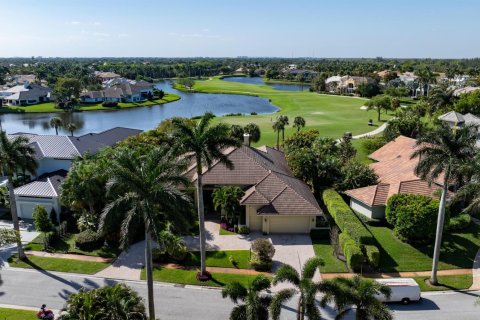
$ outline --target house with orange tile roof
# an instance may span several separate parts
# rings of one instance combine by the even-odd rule
[[[440,184],[436,182],[430,184],[426,181],[419,178],[414,171],[419,159],[410,157],[417,147],[415,139],[409,138],[404,136],[400,136],[369,155],[369,158],[375,161],[369,165],[378,176],[378,184],[361,188],[353,189],[344,192],[350,197],[350,205],[353,210],[370,218],[377,219],[383,219],[385,216],[385,209],[388,199],[395,194],[419,194],[436,198],[437,190],[441,188]]]

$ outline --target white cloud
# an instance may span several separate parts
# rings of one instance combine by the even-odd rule
[[[81,23],[78,21],[71,21],[70,24],[74,25],[78,25]]]
[[[80,33],[83,35],[89,34],[89,32],[84,29],[82,29]]]
[[[100,26],[103,24],[100,22],[94,22],[93,25],[96,26]]]
[[[168,35],[169,36],[185,38],[195,38],[214,39],[223,39],[221,36],[217,35],[204,34],[196,33],[183,33],[169,32]]]
[[[130,37],[130,34],[125,33],[122,33],[118,34],[118,36],[119,38],[123,38]]]
[[[95,32],[94,31],[93,36],[98,37],[110,37],[110,34],[106,33],[99,32]]]

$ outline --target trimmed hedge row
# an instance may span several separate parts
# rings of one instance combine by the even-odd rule
[[[376,268],[379,266],[380,260],[380,254],[379,249],[375,246],[371,245],[367,245],[363,248],[365,248],[365,254],[367,258],[368,263],[375,268]]]
[[[356,271],[360,270],[362,264],[364,260],[364,256],[360,247],[354,240],[345,233],[341,233],[339,236],[339,243],[343,251],[346,260],[347,266],[350,270]]]
[[[333,219],[342,232],[348,235],[359,245],[375,244],[374,239],[372,235],[341,197],[339,193],[332,189],[326,189],[322,195],[323,201]]]

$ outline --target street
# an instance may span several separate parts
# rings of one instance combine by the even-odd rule
[[[0,287],[0,304],[37,307],[44,303],[51,309],[60,309],[69,295],[77,291],[82,287],[92,288],[115,283],[116,281],[88,276],[72,275],[45,271],[10,269],[1,269],[1,276],[4,284]],[[189,319],[194,318],[198,320],[227,319],[233,304],[228,300],[221,297],[219,290],[196,287],[184,287],[160,283],[155,285],[155,292],[156,312],[158,317],[163,320]],[[439,293],[425,293],[421,302],[405,306],[391,303],[390,308],[395,312],[395,319],[406,319],[410,320],[421,319],[462,319],[478,319],[479,306],[475,306],[475,300],[480,292],[443,292]],[[281,319],[294,319],[296,301],[292,301],[284,307]],[[139,292],[142,296],[146,298],[146,286],[144,282],[138,281],[127,281],[126,283]],[[322,317],[333,320],[335,313],[330,307],[322,310]],[[352,313],[347,319],[353,319]]]

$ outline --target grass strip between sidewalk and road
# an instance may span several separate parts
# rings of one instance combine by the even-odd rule
[[[454,275],[438,276],[438,280],[439,284],[438,286],[431,286],[428,282],[429,277],[421,276],[423,277],[414,277],[415,280],[419,285],[422,292],[427,291],[434,291],[457,290],[468,289],[472,286],[473,278],[472,274],[467,274],[463,275]]]
[[[109,263],[101,262],[82,261],[78,260],[34,256],[28,255],[26,261],[18,260],[16,256],[9,257],[9,263],[10,267],[33,269],[52,271],[85,274],[92,275],[102,270],[110,265]]]
[[[0,308],[0,320],[26,320],[37,319],[35,311],[26,310],[18,309],[4,308]]]
[[[236,281],[241,283],[242,285],[247,286],[252,282],[256,275],[242,275],[236,274],[216,273],[212,273],[212,279],[205,282],[201,282],[196,279],[197,270],[187,270],[156,267],[153,269],[153,277],[154,281],[164,282],[178,284],[203,286],[222,287],[229,283]],[[142,281],[146,279],[145,269],[142,269],[141,277]]]
[[[209,267],[237,268],[240,269],[250,269],[250,250],[227,250],[225,251],[206,251],[206,265]],[[200,252],[197,251],[189,252],[189,253],[185,261],[181,263],[187,266],[200,266]],[[236,263],[234,266],[230,260],[231,256]]]
[[[313,248],[316,256],[320,257],[324,262],[324,266],[321,266],[320,269],[321,273],[345,273],[349,271],[345,264],[334,256],[333,252],[334,248],[330,243],[329,239],[316,240],[312,239]]]

